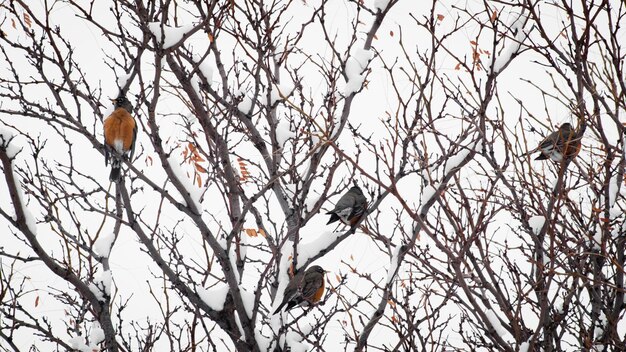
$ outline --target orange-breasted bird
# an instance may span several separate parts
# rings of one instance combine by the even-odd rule
[[[124,96],[120,96],[112,100],[116,109],[104,121],[104,131],[105,143],[107,146],[105,153],[105,165],[108,165],[109,159],[111,159],[111,171],[109,179],[113,182],[118,182],[121,178],[121,161],[120,156],[125,160],[132,159],[134,150],[137,133],[137,126],[135,121],[131,114],[132,106],[130,102]]]
[[[539,151],[540,153],[534,160],[543,160],[550,159],[556,162],[561,162],[564,158],[569,159],[575,157],[581,149],[580,137],[577,137],[575,129],[568,123],[564,123],[560,127],[545,138],[539,145],[539,146],[525,154],[530,154]]]
[[[307,304],[311,305],[317,303],[323,296],[325,284],[325,270],[319,266],[316,265],[309,268],[305,271],[301,271],[292,278],[288,284],[284,292],[284,296],[282,302],[274,312],[273,314],[276,314],[287,304],[286,310],[290,310],[297,305],[302,305]]]
[[[342,196],[336,204],[333,210],[327,213],[331,215],[331,216],[327,224],[330,224],[339,220],[345,224],[353,226],[357,223],[366,210],[367,204],[367,200],[363,194],[362,190],[357,186],[353,186]]]

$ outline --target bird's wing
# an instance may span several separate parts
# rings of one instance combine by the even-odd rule
[[[558,132],[554,132],[548,136],[539,144],[538,149],[544,149],[554,147],[555,144],[558,139]]]
[[[318,290],[323,284],[324,279],[322,275],[318,273],[311,273],[304,282],[302,286],[302,295],[306,300],[311,300]]]
[[[334,212],[341,212],[342,210],[352,208],[355,204],[355,197],[356,196],[351,193],[346,193],[346,194],[342,196],[336,204],[335,207]]]
[[[133,134],[131,146],[130,148],[129,159],[131,162],[133,159],[133,157],[135,149],[137,135],[138,129],[136,121],[133,129]]]

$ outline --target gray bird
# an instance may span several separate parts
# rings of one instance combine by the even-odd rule
[[[325,270],[319,266],[316,265],[309,268],[305,271],[301,271],[292,278],[285,289],[282,303],[278,307],[273,314],[276,314],[287,304],[286,310],[289,310],[297,305],[301,305],[305,303],[312,304],[317,303],[322,297],[324,292],[325,280],[324,281]]]
[[[364,213],[367,206],[367,200],[358,186],[352,186],[339,200],[332,211],[328,212],[331,216],[327,224],[330,224],[340,219],[345,224],[353,226],[358,222]]]
[[[556,162],[561,162],[565,156],[566,159],[572,158],[577,155],[581,147],[580,137],[577,137],[575,129],[568,123],[564,123],[555,131],[550,134],[540,143],[538,147],[522,155],[524,156],[536,152],[541,152],[534,160],[543,160],[550,159]]]

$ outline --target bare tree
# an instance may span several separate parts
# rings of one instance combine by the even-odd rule
[[[210,351],[355,350],[407,351],[472,349],[513,351],[626,350],[624,328],[624,119],[626,95],[623,48],[625,5],[601,1],[475,1],[469,2],[331,1],[142,1],[84,2],[68,0],[35,5],[15,0],[1,2],[0,49],[6,62],[0,74],[0,159],[4,176],[0,212],[7,240],[0,244],[0,345],[5,349]],[[109,100],[120,95],[130,99],[139,130],[134,160],[125,161],[122,181],[108,183],[101,123],[113,110]],[[274,315],[289,279],[315,262],[326,269],[326,293],[319,303]],[[542,139],[566,121],[572,124],[583,150],[561,162],[533,160],[532,152]],[[360,185],[369,201],[366,213],[355,225],[326,225],[326,213],[351,185]],[[50,283],[29,278],[31,267],[34,275],[54,275]],[[128,270],[134,266],[147,275],[129,280]]]

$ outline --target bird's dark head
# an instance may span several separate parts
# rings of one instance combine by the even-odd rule
[[[573,129],[572,125],[569,123],[566,123],[562,124],[559,128],[560,130],[565,131],[572,131]]]
[[[119,108],[123,108],[129,112],[131,112],[133,107],[132,106],[129,100],[124,96],[120,96],[112,100],[112,102],[113,102],[116,109]]]
[[[316,272],[322,274],[324,274],[326,271],[321,267],[317,265],[315,265],[306,270],[308,271],[306,272]]]
[[[361,189],[359,188],[361,187],[359,187],[355,185],[356,186],[351,187],[349,191],[354,193],[362,195],[363,193]]]

